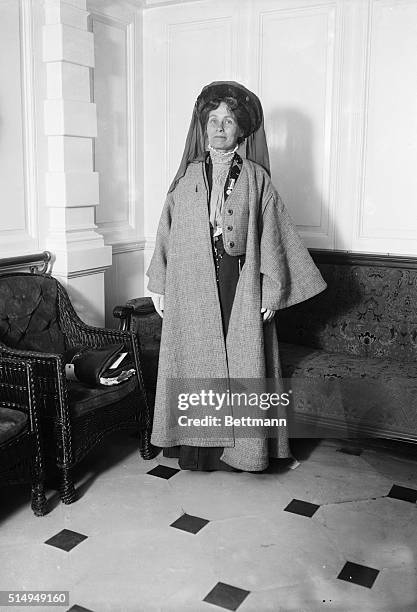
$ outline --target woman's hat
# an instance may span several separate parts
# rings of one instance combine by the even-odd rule
[[[239,83],[232,81],[216,81],[204,87],[197,99],[196,104],[196,110],[201,120],[201,113],[208,103],[214,100],[222,100],[229,97],[236,99],[237,103],[245,112],[248,118],[245,126],[241,126],[244,130],[244,137],[248,136],[257,130],[261,125],[263,116],[261,103],[258,97],[252,92]]]
[[[259,164],[270,174],[269,155],[264,128],[262,107],[259,98],[252,92],[239,83],[232,81],[216,81],[204,87],[196,100],[182,158],[176,174],[167,192],[173,191],[181,178],[185,175],[188,164],[195,161],[201,161],[205,159],[206,145],[205,127],[201,121],[201,113],[209,101],[230,97],[235,98],[240,106],[244,109],[248,116],[247,126],[240,126],[244,131],[245,140],[238,150],[248,159]]]

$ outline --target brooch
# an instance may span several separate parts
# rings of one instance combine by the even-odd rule
[[[230,179],[229,182],[226,192],[226,193],[228,197],[231,193],[234,187],[235,181],[235,179]]]

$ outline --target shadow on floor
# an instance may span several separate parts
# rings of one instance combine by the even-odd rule
[[[108,436],[79,463],[73,470],[73,476],[78,498],[82,498],[97,478],[111,468],[124,461],[133,454],[137,453],[139,459],[139,435],[128,431],[114,433]],[[31,503],[31,488],[29,483],[1,486],[0,525],[7,518]],[[46,486],[46,493],[48,504],[48,514],[60,504],[58,477],[55,473],[48,476]]]

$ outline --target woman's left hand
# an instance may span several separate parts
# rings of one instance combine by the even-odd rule
[[[261,314],[263,314],[263,323],[268,322],[272,320],[274,316],[276,311],[274,310],[269,309],[265,308],[261,308]]]

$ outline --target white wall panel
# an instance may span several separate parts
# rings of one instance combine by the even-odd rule
[[[353,244],[354,248],[365,250],[417,254],[417,214],[416,210],[417,184],[417,115],[416,111],[417,89],[417,8],[416,0],[376,0],[372,2],[368,27],[367,70],[362,157],[362,178]]]
[[[145,231],[150,251],[166,189],[176,169],[182,150],[194,100],[202,85],[214,79],[236,78],[258,93],[264,106],[273,180],[291,213],[306,244],[311,247],[410,254],[417,254],[417,216],[415,210],[417,186],[417,115],[415,111],[417,92],[417,0],[249,0],[213,2],[183,3],[145,10],[144,23],[145,47],[144,58],[145,108],[144,140],[147,150],[144,169],[146,214]]]
[[[166,81],[167,92],[166,102],[168,158],[166,167],[167,171],[166,184],[170,182],[177,170],[182,154],[195,99],[205,84],[215,80],[220,80],[228,78],[232,70],[232,17],[214,18],[184,23],[174,23],[168,25],[168,51]]]
[[[335,3],[313,5],[306,3],[274,2],[270,0],[256,3],[258,27],[258,51],[252,71],[258,83],[258,91],[265,111],[265,126],[268,140],[273,181],[284,200],[308,246],[330,248],[334,246],[332,219],[334,215],[333,167],[332,148],[337,137],[335,115],[338,111],[334,97],[335,88],[336,14]]]
[[[98,134],[95,144],[95,170],[99,172],[99,193],[100,203],[96,210],[96,222],[107,243],[113,245],[112,266],[105,271],[106,326],[117,327],[119,322],[112,317],[114,305],[125,303],[127,299],[143,295],[143,249],[144,243],[143,212],[143,152],[144,138],[142,124],[143,119],[142,104],[142,18],[140,6],[126,0],[88,0],[95,43],[95,67],[93,77],[94,95],[98,116]]]
[[[134,24],[94,12],[92,17],[95,45],[94,98],[98,111],[98,133],[95,145],[95,168],[100,174],[100,204],[97,209],[96,221],[108,244],[137,238],[137,231],[135,222],[137,201],[135,160],[136,156],[136,144],[135,123],[136,117],[134,59],[135,49]]]
[[[105,277],[106,317],[106,326],[113,327],[118,327],[118,320],[114,319],[112,314],[113,310],[116,305],[124,305],[127,300],[144,295],[143,288],[144,267],[143,258],[143,244],[136,248],[133,244],[126,247],[116,247],[113,251],[113,260],[111,268],[106,270]]]
[[[160,210],[169,184],[178,166],[182,153],[194,101],[202,86],[213,80],[236,79],[251,87],[259,94],[264,107],[273,179],[298,225],[300,232],[309,246],[333,248],[337,157],[333,155],[338,139],[338,100],[340,49],[340,22],[336,2],[313,3],[308,1],[242,0],[238,3],[225,0],[220,4],[214,1],[145,11],[145,115],[144,138],[148,148],[145,163],[146,236],[151,240],[155,233]]]
[[[0,92],[0,184],[1,204],[0,227],[0,256],[29,251],[37,247],[37,204],[35,182],[34,124],[33,98],[32,40],[30,3],[25,0],[8,0],[0,4],[0,56],[8,60],[0,62],[0,81],[2,85]]]
[[[145,236],[151,241],[155,234],[160,213],[168,188],[180,162],[195,100],[204,85],[214,80],[235,79],[237,74],[238,4],[234,1],[215,1],[147,10],[144,15],[144,81],[146,85],[144,91],[144,139],[146,150],[144,171],[146,216],[145,221]]]

